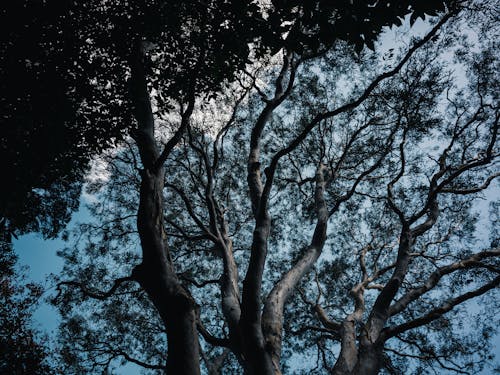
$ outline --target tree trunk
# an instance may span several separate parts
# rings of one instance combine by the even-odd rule
[[[131,69],[130,90],[131,99],[134,106],[134,115],[138,124],[134,137],[138,147],[142,162],[140,198],[137,223],[143,256],[142,263],[134,269],[133,276],[146,292],[158,311],[166,327],[168,344],[167,371],[168,375],[199,375],[200,371],[196,305],[189,292],[181,284],[175,272],[169,252],[163,219],[163,195],[165,172],[156,143],[154,136],[154,118],[143,64],[144,54],[142,42],[138,40],[130,60]]]
[[[382,367],[383,361],[383,346],[376,343],[371,345],[365,346],[362,345],[359,350],[359,354],[358,361],[352,375],[377,375]]]
[[[267,350],[261,324],[261,293],[262,279],[267,251],[267,242],[270,232],[271,220],[266,210],[256,219],[256,226],[254,231],[250,261],[246,276],[243,285],[242,306],[240,322],[239,321],[241,331],[243,347],[243,354],[245,373],[251,375],[275,375],[274,367],[271,358],[271,353]]]
[[[142,174],[141,194],[138,217],[138,227],[143,253],[143,262],[134,271],[134,275],[148,295],[159,313],[166,327],[168,343],[167,374],[195,375],[200,374],[199,361],[199,346],[197,328],[196,304],[188,292],[181,284],[175,273],[170,258],[163,226],[163,201],[162,197],[164,173],[162,168],[158,173],[151,173],[145,170]]]

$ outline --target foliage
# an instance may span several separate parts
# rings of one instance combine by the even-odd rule
[[[155,101],[162,107],[168,108],[170,100],[179,101],[195,92],[197,96],[218,92],[221,82],[234,79],[235,72],[241,71],[250,60],[250,43],[254,46],[253,55],[262,55],[269,51],[276,53],[284,43],[298,50],[316,51],[320,42],[327,47],[338,38],[355,43],[360,48],[365,44],[371,46],[382,27],[401,23],[401,18],[411,11],[414,17],[424,17],[444,8],[444,1],[434,2],[432,6],[413,1],[395,4],[383,2],[373,8],[371,3],[336,4],[309,2],[273,2],[271,8],[246,1],[224,1],[174,2],[161,0],[147,1],[23,1],[5,3],[0,12],[0,89],[3,94],[0,100],[1,128],[0,157],[4,166],[4,175],[11,183],[2,185],[1,194],[4,198],[0,207],[2,226],[13,236],[36,230],[50,238],[58,234],[77,206],[82,179],[91,157],[112,146],[132,128],[132,118],[127,82],[130,72],[131,53],[139,40],[147,40],[149,49],[154,50],[155,61],[147,61],[149,83],[156,89]],[[350,29],[349,25],[356,19],[363,19],[358,30]],[[318,27],[322,37],[310,36],[308,31]],[[293,23],[293,33],[285,26]],[[336,20],[334,24],[329,23],[333,14]]]
[[[47,339],[40,334],[37,330],[33,328],[32,315],[38,304],[43,291],[40,285],[32,283],[26,283],[26,270],[16,270],[16,262],[17,258],[14,254],[10,245],[3,237],[1,241],[0,263],[0,372],[4,374],[26,374],[43,375],[56,373],[50,354],[50,350],[47,344]]]

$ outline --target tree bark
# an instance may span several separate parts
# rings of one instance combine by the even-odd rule
[[[256,222],[256,226],[253,235],[253,240],[249,267],[243,284],[242,307],[240,322],[240,326],[243,346],[243,354],[245,373],[250,375],[274,375],[274,371],[270,353],[267,351],[261,324],[261,291],[262,279],[267,251],[267,243],[269,235],[271,222],[269,215],[265,212],[261,217],[257,217]]]
[[[377,342],[373,344],[367,345],[362,345],[359,350],[358,360],[355,368],[351,375],[377,375],[380,371],[383,364],[383,345]]]
[[[158,311],[166,327],[168,344],[167,369],[168,374],[196,375],[200,373],[199,362],[199,347],[197,329],[196,305],[189,293],[181,284],[175,272],[171,262],[163,228],[163,201],[162,196],[164,175],[163,168],[156,174],[146,171],[142,172],[141,193],[138,217],[138,228],[143,254],[143,261],[134,271],[133,275],[144,289]]]

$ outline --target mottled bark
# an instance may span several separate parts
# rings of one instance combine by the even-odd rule
[[[221,291],[221,306],[224,317],[228,327],[230,344],[231,349],[240,363],[244,363],[242,356],[242,338],[240,326],[241,308],[238,281],[238,271],[236,263],[234,259],[233,252],[232,241],[226,236],[227,232],[224,231],[225,244],[222,253],[223,267],[224,271],[220,281]]]
[[[196,305],[189,293],[181,284],[174,270],[169,254],[162,222],[163,213],[162,209],[163,167],[158,173],[152,174],[147,171],[142,172],[141,195],[138,216],[138,228],[143,254],[143,261],[134,271],[133,275],[146,292],[158,311],[166,327],[168,343],[167,370],[168,374],[199,374],[199,349],[197,327]]]
[[[383,345],[381,342],[377,342],[370,345],[362,345],[359,350],[358,359],[356,366],[351,374],[354,375],[377,375],[382,367],[383,363]]]
[[[361,321],[364,310],[364,290],[363,285],[359,284],[351,290],[351,294],[355,297],[355,310],[345,318],[340,327],[340,332],[341,348],[338,359],[333,369],[333,374],[337,375],[350,374],[352,373],[358,361],[357,333],[356,326]]]

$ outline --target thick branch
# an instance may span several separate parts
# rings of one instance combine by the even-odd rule
[[[340,324],[329,319],[329,318],[324,310],[321,306],[317,304],[314,309],[319,320],[324,327],[330,331],[334,331],[338,335],[340,330],[341,326]]]
[[[261,200],[263,190],[260,166],[260,142],[263,131],[273,112],[288,96],[292,90],[296,72],[297,64],[292,62],[292,53],[290,52],[284,55],[283,65],[275,84],[275,91],[273,99],[267,101],[266,105],[260,114],[252,130],[250,142],[250,151],[248,159],[248,175],[247,177],[254,216],[256,216],[259,209],[264,211],[267,204],[267,199]],[[283,88],[283,81],[287,70],[291,70],[286,89]],[[259,208],[263,202],[265,207]]]
[[[146,169],[152,168],[157,159],[159,154],[154,137],[154,120],[149,91],[147,87],[147,80],[144,65],[145,53],[142,40],[136,40],[133,52],[130,58],[131,75],[130,82],[130,94],[135,118],[139,126],[133,134],[133,136],[138,146],[142,163]]]

